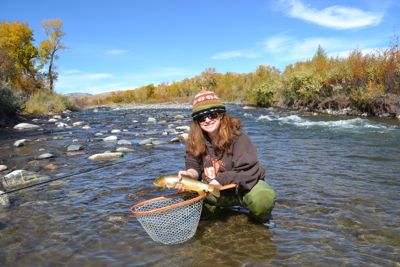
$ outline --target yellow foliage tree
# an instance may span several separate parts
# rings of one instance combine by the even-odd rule
[[[55,66],[54,62],[59,57],[56,55],[57,51],[67,48],[61,41],[65,33],[61,30],[63,30],[63,22],[59,19],[48,19],[42,21],[42,27],[47,35],[48,39],[41,42],[39,52],[41,61],[44,65],[48,64],[47,78],[48,80],[49,88],[52,92],[54,89],[54,81],[57,77],[57,73],[55,71]]]

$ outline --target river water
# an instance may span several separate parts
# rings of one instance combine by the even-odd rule
[[[0,131],[0,163],[9,166],[3,175],[15,169],[32,170],[52,177],[52,182],[9,193],[11,207],[0,210],[0,266],[203,266],[211,264],[219,266],[400,266],[400,127],[398,121],[345,117],[316,116],[272,109],[244,109],[238,106],[228,106],[229,112],[243,121],[244,128],[257,148],[260,161],[267,170],[267,181],[276,190],[278,197],[272,218],[277,227],[270,229],[250,222],[245,213],[227,212],[222,218],[200,222],[194,237],[185,243],[174,245],[163,245],[152,240],[129,210],[132,205],[159,196],[171,194],[175,191],[152,186],[152,180],[161,175],[174,173],[183,168],[184,143],[169,143],[152,146],[141,146],[138,142],[152,137],[168,141],[176,136],[161,134],[167,129],[190,124],[190,110],[186,108],[120,109],[103,108],[65,115],[70,117],[69,123],[83,121],[92,127],[86,131],[80,127],[58,128],[45,117],[36,121],[43,129],[22,132],[6,129]],[[123,158],[110,161],[89,161],[87,156],[117,148],[117,143],[101,141],[113,129],[120,129],[119,138],[131,141],[134,151],[125,153]],[[66,147],[71,144],[81,144],[85,148],[77,153],[66,153]],[[51,152],[56,157],[46,160],[34,160],[42,152]],[[25,146],[17,148],[13,146],[14,141],[22,138],[29,139]],[[157,123],[147,123],[149,117],[157,118]],[[104,132],[104,137],[95,137],[98,132]],[[177,119],[175,115],[183,115],[184,119]]]

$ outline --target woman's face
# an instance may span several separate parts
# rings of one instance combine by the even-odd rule
[[[216,113],[212,113],[199,119],[198,122],[202,130],[206,132],[211,136],[215,135],[217,133],[221,123],[222,114]]]

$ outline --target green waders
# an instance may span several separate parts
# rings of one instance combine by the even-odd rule
[[[264,222],[269,219],[275,204],[276,195],[273,189],[263,180],[259,180],[255,186],[248,192],[243,194],[238,193],[237,195],[227,196],[221,195],[221,197],[217,198],[212,195],[206,196],[203,206],[202,215],[202,219],[206,219],[214,217],[218,215],[220,211],[220,206],[232,206],[239,205],[248,209],[250,213],[249,216],[259,222]]]

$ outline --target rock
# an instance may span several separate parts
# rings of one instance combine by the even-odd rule
[[[60,122],[56,123],[57,127],[60,128],[67,128],[71,127],[67,124],[62,122]]]
[[[97,136],[95,137],[99,136],[103,136],[104,134],[100,132],[97,133],[96,132],[94,136]]]
[[[188,133],[184,133],[180,135],[179,134],[179,138],[180,140],[185,142],[188,141],[189,135]]]
[[[122,140],[124,139],[120,140],[116,143],[119,145],[131,145],[132,144],[131,141],[127,140]]]
[[[103,141],[117,141],[118,139],[118,137],[116,136],[109,136],[105,138],[103,138]]]
[[[35,172],[23,170],[16,170],[12,172],[3,177],[1,181],[3,186],[6,190],[12,190],[44,182],[50,180],[50,176],[41,175]]]
[[[152,145],[159,145],[165,144],[169,143],[165,141],[153,140],[152,143]]]
[[[84,124],[84,122],[82,121],[77,121],[79,122],[75,122],[71,125],[76,126],[80,126]]]
[[[91,126],[87,125],[86,125],[82,127],[83,130],[87,130],[91,129]]]
[[[116,134],[121,132],[122,131],[118,129],[115,129],[111,130],[112,135],[113,134]]]
[[[115,150],[118,152],[130,152],[134,151],[134,149],[125,147],[119,147]]]
[[[174,118],[178,120],[183,120],[184,118],[184,116],[180,114],[179,114],[174,117]]]
[[[52,118],[47,121],[49,122],[57,122],[57,119]]]
[[[25,139],[21,139],[16,141],[15,140],[14,145],[15,147],[19,147],[24,146],[24,145],[27,140]]]
[[[247,110],[251,109],[249,110],[257,109],[255,107],[251,106],[244,106],[243,109]]]
[[[181,131],[189,132],[190,131],[190,127],[188,126],[180,126],[176,127],[176,130]]]
[[[9,201],[8,194],[7,194],[4,192],[0,190],[0,208],[4,208],[9,207],[10,203]]]
[[[49,170],[54,170],[58,169],[58,166],[56,164],[50,163],[51,164],[46,164],[48,165],[44,166],[44,169]]]
[[[39,126],[34,124],[24,123],[20,123],[16,125],[15,124],[14,129],[21,130],[35,129],[39,128]]]
[[[170,140],[171,143],[175,143],[180,142],[180,139],[177,137],[175,137]]]
[[[8,170],[6,169],[9,168],[5,165],[0,165],[0,171]]]
[[[148,138],[150,139],[141,140],[143,141],[139,142],[139,145],[151,145],[155,139],[156,140],[158,139],[156,138]]]
[[[104,153],[94,154],[87,159],[92,160],[109,160],[118,158],[123,157],[123,153],[121,152],[106,152]]]
[[[45,153],[40,155],[36,158],[40,160],[43,159],[54,158],[54,155],[50,153]]]
[[[155,118],[151,117],[149,117],[147,121],[149,123],[156,123],[157,121]]]
[[[69,152],[74,151],[78,151],[83,149],[84,148],[80,145],[70,145],[67,147],[67,151]]]
[[[56,119],[62,119],[61,115],[54,115],[53,118]]]

